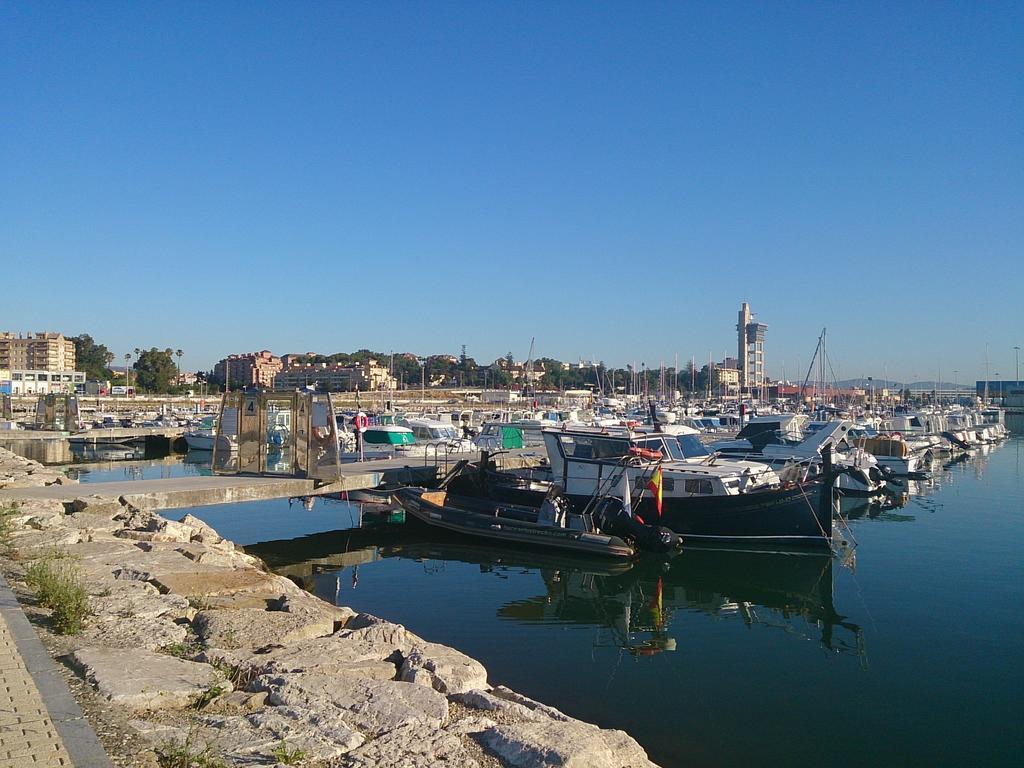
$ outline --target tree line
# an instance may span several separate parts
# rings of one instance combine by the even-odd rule
[[[125,358],[126,368],[130,362],[132,384],[138,392],[170,394],[181,392],[184,388],[178,385],[182,350],[161,349],[152,346],[149,350],[136,348],[134,354],[126,353]],[[76,355],[76,369],[85,372],[87,380],[115,380],[119,376],[111,368],[116,356],[104,345],[97,343],[89,334],[81,334],[72,338],[75,345]]]
[[[425,380],[427,386],[482,388],[512,388],[561,391],[586,389],[612,394],[630,391],[657,393],[663,385],[667,394],[676,388],[683,392],[705,392],[708,384],[708,365],[697,370],[691,362],[681,369],[677,378],[675,368],[617,368],[598,362],[589,366],[567,365],[553,357],[541,357],[529,363],[517,365],[511,352],[490,363],[479,363],[462,348],[460,356],[448,355],[419,356],[407,352],[391,354],[362,349],[356,351],[295,356],[295,362],[338,365],[367,364],[371,359],[388,368],[402,388],[415,389]],[[138,391],[152,393],[174,393],[183,390],[177,384],[182,350],[152,348],[138,349],[124,356],[126,365],[130,364],[132,382]],[[112,380],[119,376],[110,369],[116,357],[105,345],[98,343],[87,333],[74,337],[77,369],[85,372],[89,380]],[[213,372],[198,374],[209,381],[216,391]],[[524,371],[531,368],[534,376],[525,376]],[[718,384],[712,372],[712,385]]]

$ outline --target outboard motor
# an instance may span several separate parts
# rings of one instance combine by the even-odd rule
[[[680,535],[663,526],[645,525],[627,512],[621,499],[611,496],[604,496],[597,502],[593,515],[594,523],[602,532],[632,540],[638,548],[651,552],[664,553],[675,551],[682,546],[683,541]]]

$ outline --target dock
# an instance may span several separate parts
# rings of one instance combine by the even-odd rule
[[[404,485],[430,484],[445,470],[445,464],[411,464],[408,458],[342,464],[337,480],[327,482],[304,478],[243,475],[196,476],[102,483],[55,485],[28,488],[0,489],[0,500],[44,499],[68,502],[88,496],[119,499],[141,509],[175,509],[250,501],[322,495],[372,488],[386,482]],[[503,468],[514,468],[538,466],[542,463],[543,453],[520,448],[500,456]]]

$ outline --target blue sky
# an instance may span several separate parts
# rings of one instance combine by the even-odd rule
[[[457,353],[461,343],[480,361],[511,352],[524,359],[534,335],[539,356],[648,362],[733,353],[736,312],[744,299],[768,326],[768,373],[793,378],[807,363],[823,325],[840,378],[886,373],[897,379],[981,376],[988,343],[993,371],[1012,372],[1015,345],[1024,344],[1024,35],[1024,6],[1018,3],[29,3],[0,4],[0,275],[0,329],[87,332],[119,354],[138,346],[181,347],[186,367],[208,367],[227,352],[375,349]]]

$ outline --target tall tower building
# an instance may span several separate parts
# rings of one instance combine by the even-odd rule
[[[737,351],[740,369],[740,383],[741,389],[749,391],[761,388],[765,381],[764,343],[767,325],[755,321],[747,302],[743,302],[738,315],[737,331],[738,343]]]

